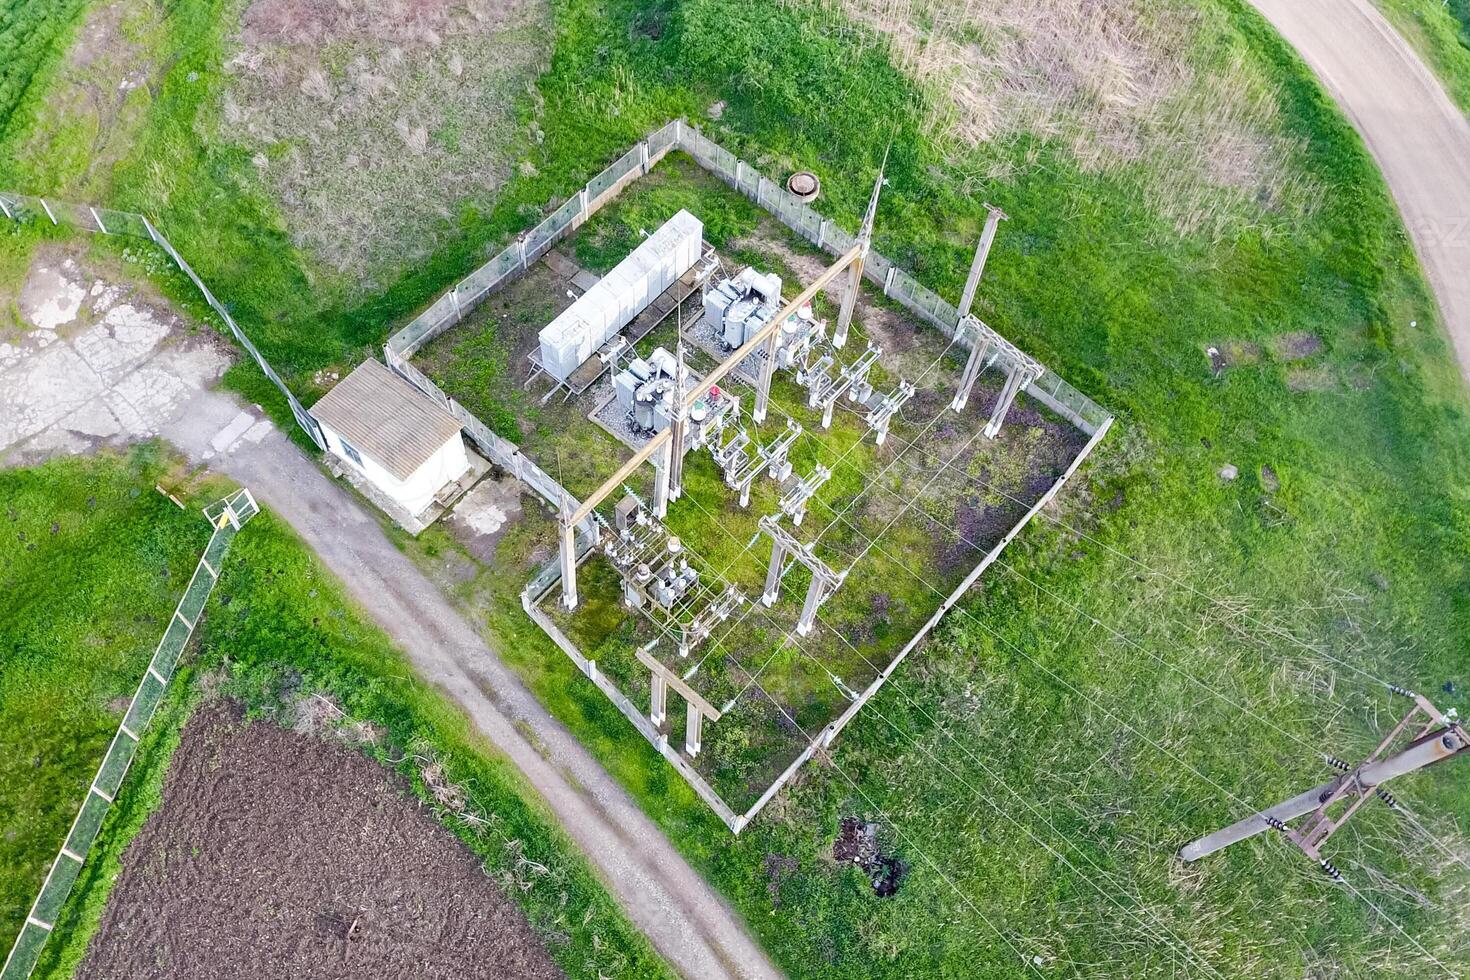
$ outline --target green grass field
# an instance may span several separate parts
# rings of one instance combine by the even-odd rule
[[[1420,53],[1442,81],[1451,97],[1461,108],[1470,114],[1470,3],[1465,0],[1375,0],[1394,26]]]
[[[446,778],[467,788],[471,808],[494,817],[494,830],[480,830],[448,813],[442,817],[519,903],[569,975],[663,976],[665,968],[541,808],[527,801],[528,787],[439,695],[416,679],[387,638],[370,624],[288,528],[266,513],[248,526],[231,548],[189,661],[178,675],[91,853],[36,976],[70,976],[95,929],[126,845],[159,801],[168,759],[192,706],[204,695],[200,680],[213,674],[209,687],[243,700],[255,714],[275,718],[297,697],[319,692],[332,698],[355,720],[371,720],[385,736],[369,749],[379,761],[401,772],[430,806],[435,798],[410,757],[414,754],[444,763]],[[158,446],[145,445],[126,455],[57,461],[31,470],[0,471],[0,511],[9,543],[0,554],[0,620],[6,624],[0,670],[0,793],[7,831],[0,839],[0,942],[7,950],[34,897],[210,532],[197,506],[221,495],[218,481],[191,482]],[[191,510],[181,510],[152,487],[160,478],[190,501]],[[517,862],[522,854],[547,872],[529,873]]]
[[[1068,149],[1041,137],[956,151],[927,132],[929,91],[895,68],[874,40],[824,8],[695,0],[680,5],[556,0],[552,62],[521,110],[542,135],[489,211],[462,214],[449,243],[378,293],[315,292],[319,274],[296,250],[241,154],[204,139],[220,112],[224,4],[169,7],[158,62],[168,66],[131,154],[112,168],[108,204],[148,210],[305,396],[314,370],[363,357],[397,325],[650,129],[682,113],[776,177],[799,163],[823,177],[822,210],[853,228],[885,144],[893,146],[877,245],[949,297],[958,294],[987,199],[1009,212],[981,291],[981,315],[1118,416],[1119,424],[1053,516],[1019,538],[966,605],[820,760],[735,841],[518,610],[519,581],[493,566],[455,588],[535,691],[600,757],[746,918],[782,967],[795,976],[1440,976],[1469,969],[1456,897],[1467,876],[1396,815],[1370,806],[1328,849],[1358,893],[1335,888],[1278,840],[1258,840],[1191,868],[1171,857],[1184,841],[1324,775],[1317,748],[1352,758],[1389,724],[1396,706],[1338,660],[1464,709],[1469,517],[1463,485],[1470,439],[1464,392],[1397,215],[1361,143],[1294,55],[1241,0],[1211,0],[1200,49],[1248,60],[1276,83],[1280,126],[1301,144],[1291,163],[1320,187],[1320,205],[1304,216],[1265,209],[1224,241],[1183,235],[1149,206],[1135,174],[1086,172]],[[1450,766],[1404,783],[1400,797],[1463,860],[1470,791]],[[897,895],[880,900],[857,870],[831,858],[842,816],[878,821],[883,844],[910,867]],[[30,141],[45,101],[28,89],[0,138],[0,162]],[[501,546],[522,558],[546,540],[546,517],[534,512]],[[458,546],[438,528],[406,549],[441,563]],[[240,366],[230,383],[280,412],[262,378]],[[49,192],[45,173],[0,170],[0,182]],[[703,114],[718,99],[727,104],[717,124]]]

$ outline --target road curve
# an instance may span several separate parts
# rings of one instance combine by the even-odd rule
[[[1407,226],[1415,248],[1439,303],[1442,319],[1466,379],[1470,382],[1470,121],[1448,97],[1438,79],[1368,0],[1252,0],[1253,4],[1298,51],[1356,127],[1378,163]]]
[[[227,393],[204,391],[193,398],[179,420],[167,427],[162,435],[193,459],[235,479],[299,533],[353,596],[406,653],[422,678],[456,699],[479,730],[523,772],[608,885],[633,922],[647,934],[660,954],[686,978],[764,979],[781,977],[730,906],[684,859],[652,821],[565,727],[552,717],[425,575],[391,543],[376,521],[275,428],[257,442],[237,438],[244,429],[241,407]]]

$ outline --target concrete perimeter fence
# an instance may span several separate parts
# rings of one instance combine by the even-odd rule
[[[386,365],[457,417],[471,441],[493,462],[524,481],[554,508],[568,492],[521,453],[516,445],[500,437],[409,362],[429,342],[465,318],[484,299],[525,272],[547,252],[673,150],[684,150],[700,165],[760,205],[816,247],[840,256],[852,248],[857,238],[795,198],[792,194],[684,121],[675,118],[622,155],[535,226],[467,276],[387,340],[384,351]],[[962,320],[957,309],[877,251],[870,251],[864,260],[864,274],[889,297],[953,339]],[[1049,370],[1030,383],[1027,392],[1092,437],[1110,422],[1111,414]],[[964,333],[956,343],[969,347],[973,339]]]
[[[150,240],[164,250],[179,269],[191,280],[210,307],[218,314],[231,333],[288,401],[294,418],[320,449],[325,451],[326,443],[318,425],[230,314],[165,236],[144,215],[97,208],[7,192],[0,192],[0,215],[15,221],[40,220],[105,235],[121,235]]]
[[[139,746],[141,736],[163,700],[169,682],[218,579],[226,552],[239,529],[260,511],[248,489],[240,489],[205,509],[214,531],[167,626],[68,833],[0,973],[0,980],[24,980],[31,974],[52,931]]]
[[[676,120],[676,145],[706,169],[754,201],[816,247],[838,257],[847,253],[857,242],[856,236],[816,212],[781,186],[688,124]],[[885,296],[914,313],[948,337],[954,339],[962,321],[958,309],[879,252],[870,249],[864,260],[863,275],[880,288]],[[1110,413],[1049,370],[1031,382],[1026,391],[1090,436],[1112,418]],[[956,342],[968,348],[973,340],[966,332]],[[997,356],[1001,368],[1009,370],[1006,351]]]

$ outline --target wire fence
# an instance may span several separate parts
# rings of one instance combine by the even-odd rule
[[[695,127],[680,122],[676,127],[677,146],[703,166],[768,211],[814,246],[840,257],[856,244],[856,237],[809,207],[780,185],[698,131]],[[864,276],[882,289],[884,295],[911,311],[950,338],[955,338],[962,320],[958,309],[879,252],[870,249],[864,259]],[[1110,419],[1112,414],[1049,370],[1031,382],[1027,391],[1091,436]],[[1003,349],[997,359],[1003,371],[1022,366],[1008,363],[1012,355]],[[972,338],[961,332],[957,343],[969,347]]]
[[[389,338],[386,348],[405,362],[427,343],[458,322],[490,293],[526,271],[558,242],[582,224],[630,182],[642,176],[671,149],[677,146],[681,121],[675,120],[662,127],[620,157],[570,197],[539,223],[442,295],[438,300]]]
[[[404,363],[427,343],[464,318],[488,294],[524,272],[545,253],[673,149],[684,150],[700,165],[744,194],[813,245],[839,257],[857,244],[857,237],[814,210],[770,178],[678,118],[664,125],[616,160],[537,225],[467,277],[389,339],[386,347]],[[864,258],[864,275],[888,296],[952,339],[960,332],[957,343],[969,347],[973,340],[967,331],[960,333],[961,317],[958,309],[879,252],[870,250]],[[1028,392],[1091,436],[1109,421],[1111,414],[1051,371],[1045,370],[1029,384]],[[996,356],[1002,371],[1023,365],[1009,363],[1021,353],[1007,343]]]
[[[220,573],[224,557],[237,531],[260,511],[248,489],[238,490],[204,510],[214,529],[210,539],[154,653],[72,825],[0,973],[0,980],[24,980],[31,974],[52,931],[139,746],[142,735],[162,701],[179,658],[192,635]]]
[[[294,418],[321,450],[327,447],[319,426],[240,327],[233,317],[169,241],[145,216],[136,213],[115,211],[8,192],[0,192],[0,215],[18,222],[36,220],[106,235],[120,235],[151,240],[166,252],[179,269],[192,281],[208,304],[219,316],[235,338],[288,401]]]

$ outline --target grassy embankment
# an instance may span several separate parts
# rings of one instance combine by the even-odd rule
[[[1466,113],[1470,115],[1470,3],[1465,0],[1375,0],[1393,25],[1420,53],[1445,86],[1451,97]]]
[[[382,736],[366,751],[397,773],[481,859],[525,912],[569,975],[662,976],[663,966],[543,810],[527,802],[528,789],[455,709],[413,675],[400,656],[291,532],[267,512],[234,541],[189,662],[175,679],[165,707],[145,735],[145,747],[109,816],[36,975],[69,976],[95,929],[127,843],[158,804],[168,760],[188,713],[208,689],[238,697],[263,717],[289,714],[294,699],[317,691],[335,700],[353,720],[370,720]],[[72,817],[209,532],[195,506],[220,495],[219,481],[194,482],[154,445],[126,455],[59,461],[38,468],[0,473],[0,508],[13,549],[2,551],[0,618],[6,625],[0,684],[0,795],[11,831],[1,842],[0,943],[8,947]],[[470,812],[489,819],[479,828],[442,807],[421,775],[425,758],[445,765],[444,779],[466,789]],[[160,478],[190,500],[185,512],[151,488]]]
[[[1464,679],[1466,511],[1458,486],[1468,443],[1462,391],[1419,274],[1380,179],[1353,133],[1280,40],[1236,0],[1211,3],[1197,44],[1217,64],[1239,55],[1274,81],[1283,128],[1303,145],[1294,164],[1321,186],[1320,206],[1306,214],[1254,213],[1221,241],[1180,237],[1148,207],[1128,172],[1087,173],[1058,145],[1039,139],[953,152],[924,129],[929,94],[895,70],[870,38],[823,15],[703,0],[675,7],[558,3],[556,52],[531,104],[546,139],[526,152],[537,174],[514,179],[488,215],[466,215],[458,238],[385,291],[348,306],[314,307],[305,270],[236,151],[201,140],[218,108],[221,23],[208,3],[173,12],[169,36],[183,57],[166,75],[135,158],[115,168],[114,203],[166,216],[170,234],[299,384],[313,368],[355,357],[484,254],[486,245],[531,223],[523,208],[567,193],[653,124],[726,100],[718,137],[774,173],[799,163],[822,174],[826,213],[854,226],[883,143],[895,139],[878,245],[951,296],[958,292],[986,197],[1012,214],[988,271],[982,313],[1121,418],[1089,478],[1070,490],[1065,520],[1086,526],[1090,541],[1042,524],[1023,537],[975,600],[842,738],[833,769],[819,765],[733,844],[615,713],[513,609],[518,580],[465,587],[508,657],[745,915],[793,975],[1016,975],[1018,953],[1091,973],[1157,976],[1179,966],[1183,940],[1225,975],[1299,975],[1306,970],[1440,974],[1352,894],[1330,890],[1272,840],[1241,847],[1190,870],[1170,858],[1180,842],[1239,813],[1226,791],[1260,803],[1319,775],[1312,751],[1360,752],[1392,707],[1306,645],[1427,692]],[[1375,807],[1332,844],[1336,861],[1369,899],[1454,968],[1454,869],[1430,861],[1395,817]],[[897,897],[879,901],[856,871],[830,861],[830,839],[842,814],[875,818],[912,873]],[[1466,791],[1437,772],[1404,789],[1421,814],[1466,812]],[[528,552],[539,544],[534,516],[503,547]],[[453,542],[433,534],[421,546],[430,560],[450,559]],[[257,398],[265,388],[239,368],[234,381]],[[1204,346],[1223,350],[1229,364],[1213,373]],[[985,180],[995,163],[1009,164],[1005,180]],[[1463,847],[1445,820],[1432,829]],[[1144,561],[1134,566],[1095,541]]]

